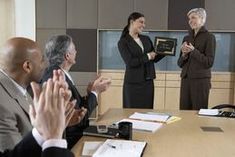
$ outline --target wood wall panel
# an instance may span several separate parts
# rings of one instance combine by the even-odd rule
[[[134,3],[134,9],[135,11],[143,13],[145,15],[146,23],[146,29],[152,29],[159,30],[159,29],[163,30],[167,30],[167,26],[168,8],[168,0],[135,0]]]
[[[37,28],[51,28],[55,29],[62,28],[66,29],[66,14],[67,16],[66,7],[66,0],[36,0],[36,22]]]
[[[190,9],[200,7],[204,8],[205,6],[205,0],[169,0],[168,13],[168,29],[171,30],[186,30],[189,28],[188,23],[188,21],[187,14]]]
[[[235,4],[234,0],[205,0],[205,8],[207,12],[207,25],[208,29],[215,30],[235,30],[235,21],[233,20],[231,20],[232,15],[234,15],[235,8]]]
[[[67,0],[67,28],[71,28],[88,29],[96,29],[98,24],[98,15],[97,17],[98,9],[98,0]]]
[[[36,34],[36,40],[39,45],[42,51],[43,50],[44,52],[46,42],[50,39],[48,38],[50,38],[55,35],[65,35],[66,33],[66,29],[37,29]]]
[[[71,69],[71,71],[88,72],[97,72],[97,30],[95,29],[68,29],[67,28],[66,33],[71,36],[76,47],[77,52],[76,63]]]
[[[102,93],[99,97],[99,114],[102,114],[110,108],[122,108],[122,86],[111,86],[106,92]]]
[[[162,76],[160,80],[154,80],[155,87],[154,100],[154,109],[160,109],[177,110],[179,109],[180,87],[180,81],[179,76],[180,72],[164,72],[160,71],[162,72],[158,72],[158,76]],[[211,107],[223,103],[233,103],[234,99],[234,74],[225,72],[226,73],[212,73],[212,87],[209,98],[209,107]],[[102,70],[98,73],[100,73],[104,76],[112,78],[113,82],[110,89],[104,93],[100,95],[99,103],[100,103],[99,113],[103,113],[109,108],[122,108],[122,88],[124,71],[120,70],[116,71],[107,70]],[[166,80],[163,79],[166,78]]]
[[[127,24],[127,20],[129,15],[134,11],[134,0],[99,0],[98,3],[98,28],[103,29],[120,29],[124,28]]]
[[[164,109],[165,107],[165,98],[164,100],[165,96],[165,88],[163,87],[157,87],[157,89],[155,85],[154,98],[154,109]]]

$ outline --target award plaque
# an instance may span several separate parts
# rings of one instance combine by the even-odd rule
[[[155,52],[158,54],[164,55],[168,55],[175,56],[177,43],[177,39],[175,38],[158,37],[157,37],[155,37],[154,48]]]

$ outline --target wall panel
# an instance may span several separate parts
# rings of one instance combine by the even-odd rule
[[[159,30],[159,29],[163,30],[167,30],[167,26],[168,8],[168,0],[135,0],[135,8],[134,10],[142,13],[145,15],[146,23],[146,29],[152,29]]]
[[[39,45],[42,51],[43,50],[44,52],[45,45],[48,39],[52,37],[54,35],[62,35],[66,34],[66,29],[37,29],[36,36],[36,40]]]
[[[190,9],[200,7],[204,8],[205,4],[205,0],[169,0],[168,13],[168,29],[173,30],[186,30],[189,28],[188,23],[187,13]]]
[[[132,13],[134,10],[134,0],[99,0],[98,3],[98,28],[103,29],[120,29],[124,28],[127,23],[127,19],[130,13]]]
[[[157,71],[159,77],[154,81],[155,86],[154,109],[179,110],[180,88],[180,81],[181,81],[179,76],[180,72],[171,72]],[[228,73],[212,73],[212,88],[210,92],[209,101],[209,108],[216,105],[224,103],[232,104],[234,100],[234,73]],[[99,104],[100,104],[99,113],[102,114],[110,108],[122,108],[122,88],[124,72],[123,70],[101,70],[100,73],[104,76],[112,78],[112,83],[110,88],[104,93],[100,95]]]
[[[0,29],[0,35],[1,33],[0,40],[0,48],[6,41],[6,40],[15,35],[15,26],[14,5],[14,0],[1,0],[0,3],[0,22],[1,20]]]
[[[98,3],[97,0],[67,0],[67,28],[76,28],[95,29],[97,28],[98,18],[97,14],[98,12],[97,8]]]
[[[36,22],[37,28],[59,28],[66,28],[66,13],[67,15],[66,8],[66,0],[36,0],[36,12],[37,20]]]
[[[235,22],[232,18],[235,12],[235,4],[234,0],[205,0],[205,7],[208,15],[207,22],[208,29],[215,30],[235,30]]]
[[[67,28],[66,33],[72,37],[74,43],[77,50],[77,54],[76,63],[71,69],[71,71],[88,72],[96,72],[97,70],[97,30],[95,29],[68,29]]]

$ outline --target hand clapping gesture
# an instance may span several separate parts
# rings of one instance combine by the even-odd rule
[[[185,56],[195,49],[193,45],[190,43],[184,42],[181,47],[181,50],[183,54],[183,56]]]

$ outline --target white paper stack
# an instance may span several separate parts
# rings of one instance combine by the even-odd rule
[[[166,114],[149,113],[142,113],[136,112],[130,116],[128,117],[131,119],[142,120],[156,122],[161,122],[165,123],[169,118],[170,116]]]
[[[126,122],[131,122],[132,124],[133,130],[141,131],[152,132],[152,133],[156,131],[157,130],[162,127],[163,124],[162,123],[152,122],[138,120],[128,119],[123,119],[120,121],[119,122],[125,121]]]
[[[218,115],[219,114],[219,110],[217,109],[200,109],[198,114],[201,115],[207,115],[211,116]]]

